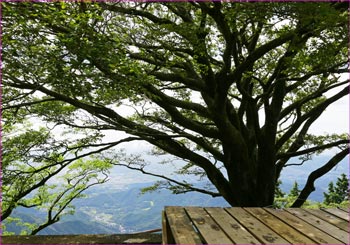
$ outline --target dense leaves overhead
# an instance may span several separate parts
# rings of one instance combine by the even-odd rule
[[[44,121],[74,129],[83,129],[95,134],[95,141],[99,140],[105,130],[122,131],[134,136],[110,143],[110,147],[133,140],[144,140],[155,147],[154,154],[161,155],[167,153],[185,161],[186,165],[179,165],[178,173],[207,177],[216,190],[202,189],[160,174],[166,181],[156,185],[171,187],[179,192],[195,190],[215,196],[222,195],[231,205],[250,206],[266,206],[272,204],[277,179],[291,157],[301,157],[303,161],[309,160],[312,155],[333,147],[339,147],[341,151],[327,166],[335,165],[347,155],[347,135],[316,136],[309,134],[310,127],[330,105],[348,94],[347,81],[342,74],[348,73],[348,21],[347,6],[342,3],[271,3],[201,2],[153,3],[148,2],[48,3],[3,3],[3,49],[4,109],[10,118],[15,112],[18,117],[37,117]],[[142,162],[137,168],[137,161],[117,162],[147,173]],[[317,178],[326,173],[322,171],[312,175]],[[129,109],[128,113],[121,111],[126,105]],[[92,144],[85,141],[86,148]]]

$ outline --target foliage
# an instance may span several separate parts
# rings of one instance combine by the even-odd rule
[[[281,179],[280,181],[279,179],[276,184],[275,194],[275,198],[280,198],[285,196],[285,193],[281,190],[280,186],[282,183]]]
[[[337,180],[334,187],[333,182],[330,182],[328,188],[328,193],[324,193],[324,202],[327,206],[328,205],[332,203],[337,204],[341,203],[344,201],[349,201],[349,180],[346,175],[346,174],[343,173]]]
[[[328,193],[324,193],[324,198],[323,202],[317,202],[308,200],[303,203],[302,208],[328,208],[341,207],[348,208],[350,204],[349,201],[349,196],[348,179],[345,174],[341,174],[336,183],[337,187],[335,189],[333,182],[329,182],[329,188]],[[273,207],[280,208],[285,208],[292,207],[293,204],[299,196],[300,194],[298,183],[295,181],[293,185],[288,194],[281,192],[276,192]],[[283,184],[280,180],[278,185]]]
[[[76,150],[80,153],[98,151],[104,161],[117,165],[121,165],[165,179],[156,187],[172,189],[176,193],[196,191],[215,196],[223,196],[232,206],[268,206],[273,204],[276,181],[292,157],[299,157],[302,163],[325,150],[338,147],[340,151],[320,168],[311,173],[308,182],[293,205],[300,206],[312,191],[314,181],[329,171],[349,153],[347,134],[314,135],[309,132],[310,128],[331,104],[348,95],[348,82],[342,75],[348,73],[348,16],[346,3],[292,3],[188,2],[170,3],[132,2],[81,2],[41,3],[13,2],[2,3],[3,39],[3,110],[9,122],[13,119],[20,125],[23,118],[45,122],[48,126],[65,128],[68,132],[66,137],[76,131],[87,134],[67,148],[67,152]],[[140,158],[108,153],[124,142],[145,141],[154,147],[152,154],[162,159],[165,167],[174,164],[177,173],[205,179],[212,185],[207,188],[198,187],[180,179],[152,172]],[[48,151],[37,153],[37,158],[57,163],[57,169],[63,160],[58,153]],[[110,142],[103,141],[103,135],[112,132],[123,132]],[[59,144],[57,137],[42,139],[45,144]],[[59,150],[66,145],[62,141]]]
[[[297,182],[295,181],[293,185],[288,194],[282,192],[281,195],[275,195],[275,200],[273,206],[279,208],[281,208],[290,207],[298,197],[300,193],[299,187]],[[308,206],[310,202],[308,200],[305,204],[304,202],[304,206],[306,205]],[[283,184],[281,180],[279,184]]]
[[[84,156],[79,154],[80,149],[76,146],[84,139],[76,139],[74,143],[65,139],[61,140],[57,140],[52,137],[52,132],[47,128],[41,127],[37,128],[26,120],[22,119],[21,124],[17,125],[15,120],[7,121],[9,115],[5,112],[3,115],[2,146],[3,148],[2,155],[2,230],[6,235],[6,225],[14,222],[19,226],[23,226],[22,235],[27,234],[35,234],[46,227],[54,223],[58,222],[63,215],[74,214],[74,207],[70,203],[75,199],[84,197],[83,192],[87,189],[95,185],[105,183],[107,179],[108,170],[111,166],[108,162],[104,162],[93,157],[91,151],[91,158],[83,160]],[[18,207],[27,208],[34,208],[47,212],[47,217],[44,222],[39,221],[33,223],[22,221],[21,219],[11,216],[12,212]]]
[[[350,202],[348,201],[344,201],[340,203],[334,203],[326,204],[323,202],[317,202],[315,203],[311,202],[307,205],[306,205],[302,207],[318,209],[321,208],[349,208],[350,206]]]
[[[299,184],[295,181],[291,190],[289,194],[289,196],[297,198],[299,196],[300,192],[298,185]]]

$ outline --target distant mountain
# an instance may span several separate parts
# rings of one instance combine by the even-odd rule
[[[222,198],[211,198],[210,196],[199,193],[192,193],[173,195],[169,190],[162,190],[152,193],[140,194],[140,188],[151,185],[153,183],[131,184],[127,190],[119,190],[97,189],[87,198],[74,201],[76,211],[73,216],[64,216],[61,221],[46,228],[37,234],[42,235],[84,234],[107,234],[130,233],[152,229],[161,228],[161,212],[165,206],[177,205],[184,206],[229,206],[227,202]],[[30,210],[21,208],[16,211],[14,216],[23,218],[29,222],[37,222],[45,219],[45,214],[34,210],[31,216]],[[19,233],[20,229],[12,224],[7,227],[8,231]]]
[[[51,235],[72,234],[110,234],[115,233],[115,230],[111,229],[108,227],[98,223],[91,223],[87,221],[77,220],[71,221],[67,221],[59,222],[55,224],[48,227],[40,232],[39,231],[39,235]]]
[[[38,213],[33,209],[24,209],[23,207],[23,209],[22,212],[17,210],[15,210],[11,216],[12,217],[20,217],[23,222],[32,223],[39,223],[43,221],[43,215],[38,215]],[[15,232],[15,234],[20,234],[22,227],[17,225],[17,223],[16,222],[12,222],[8,224],[6,224],[6,230],[11,232]],[[22,208],[18,208],[21,209],[22,209]]]
[[[230,205],[222,198],[213,198],[207,195],[195,192],[176,195],[172,194],[167,189],[141,195],[140,188],[151,185],[155,179],[147,177],[139,177],[138,172],[125,170],[127,171],[114,171],[111,177],[112,181],[108,185],[95,187],[87,191],[88,198],[77,200],[73,203],[76,207],[76,213],[72,216],[64,216],[61,221],[39,232],[42,235],[75,234],[104,234],[131,233],[150,229],[161,228],[161,212],[165,206],[220,206],[222,207]],[[303,166],[294,166],[286,167],[282,173],[281,177],[282,183],[281,189],[287,193],[292,187],[294,180],[298,182],[301,189],[304,185],[309,173],[329,160],[325,157],[317,157],[311,162],[307,163]],[[342,161],[339,165],[324,176],[316,181],[316,191],[310,195],[310,199],[316,201],[323,201],[323,192],[327,190],[328,183],[337,179],[341,173],[349,173],[349,168],[348,159]],[[45,219],[45,214],[36,210],[20,208],[13,215],[23,218],[26,222],[37,222]],[[13,231],[17,233],[21,230],[13,224],[8,225],[8,231]]]
[[[77,211],[75,215],[66,219],[78,219],[82,218],[89,220],[89,224],[96,223],[106,226],[114,231],[111,233],[129,233],[151,229],[161,228],[161,212],[164,206],[178,205],[183,206],[230,206],[223,198],[211,198],[210,196],[199,193],[190,193],[177,195],[173,195],[169,190],[161,190],[158,192],[140,194],[140,188],[150,185],[152,183],[143,183],[126,190],[117,192],[110,192],[108,191],[97,194],[90,198],[78,200],[73,204],[76,206]]]
[[[302,189],[306,183],[308,177],[311,172],[317,169],[327,163],[332,156],[328,156],[321,155],[315,157],[311,160],[306,162],[301,166],[289,166],[284,168],[281,174],[280,179],[282,182],[281,189],[285,192],[289,192],[293,185],[295,181],[298,183],[300,189]],[[335,182],[340,175],[344,172],[349,177],[349,158],[347,157],[336,166],[330,171],[326,174],[315,181],[315,186],[316,190],[310,194],[309,199],[313,201],[317,201],[319,202],[323,201],[323,192],[328,192],[328,185],[331,181]],[[289,163],[298,163],[301,161],[297,159],[292,159]]]

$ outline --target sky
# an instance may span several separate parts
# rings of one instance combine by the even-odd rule
[[[349,133],[349,114],[350,96],[348,95],[330,105],[316,121],[310,128],[309,133],[317,135],[332,134],[336,134]],[[149,149],[148,144],[143,142],[133,142],[127,144],[129,150],[133,152],[134,150],[139,151],[142,149]],[[115,140],[115,138],[125,137],[127,135],[122,132],[117,132],[111,131],[106,134],[105,140],[110,141]],[[126,107],[126,106],[117,111],[124,116],[131,115],[133,111],[130,107]],[[330,96],[333,94],[329,94],[326,96]]]
[[[310,129],[310,132],[317,134],[332,133],[349,133],[349,111],[350,99],[349,95],[335,102],[326,109],[320,117]]]

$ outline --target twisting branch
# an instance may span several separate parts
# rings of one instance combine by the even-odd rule
[[[138,171],[142,173],[143,174],[159,178],[164,179],[179,186],[186,188],[187,190],[186,192],[194,191],[199,192],[205,194],[211,195],[213,197],[218,197],[223,196],[219,193],[210,191],[203,189],[197,188],[192,186],[187,183],[184,183],[170,178],[163,175],[153,173],[146,171],[145,171],[143,167],[139,168],[130,166],[129,164],[116,163],[112,163],[113,165],[118,166],[123,166],[128,168],[129,169]]]
[[[350,148],[348,146],[347,148],[343,150],[330,159],[326,164],[314,171],[310,174],[306,183],[306,184],[300,193],[298,197],[291,207],[299,207],[303,205],[303,204],[311,193],[315,190],[314,184],[315,180],[316,180],[321,177],[325,174],[327,173],[335,166],[344,158],[349,154],[349,152]]]
[[[334,142],[318,146],[313,147],[303,150],[299,151],[295,151],[278,154],[277,157],[278,159],[289,158],[303,155],[315,152],[321,150],[323,150],[337,146],[348,144],[350,143],[350,140],[348,139],[344,140],[341,140]],[[287,166],[286,164],[285,166]]]
[[[348,80],[341,82],[337,82],[337,83],[331,86],[325,87],[320,86],[320,88],[316,91],[297,101],[292,104],[284,109],[282,111],[280,114],[280,119],[284,118],[285,117],[294,110],[300,110],[301,107],[312,100],[320,97],[326,92],[344,85],[349,84],[350,80]],[[293,89],[297,89],[300,85],[296,87]]]
[[[46,99],[35,101],[23,103],[12,105],[10,105],[2,107],[2,110],[6,110],[15,108],[17,109],[22,107],[31,106],[37,104],[44,103],[42,102],[54,101],[57,99],[53,98],[48,98],[50,99]]]
[[[86,190],[93,186],[107,182],[108,178],[105,174],[105,178],[101,180],[97,180],[97,181],[84,186],[84,187],[79,190],[64,203],[59,205],[57,212],[53,215],[52,214],[53,211],[62,199],[71,192],[74,192],[78,185],[87,177],[88,173],[86,173],[72,186],[61,193],[59,194],[49,208],[48,213],[48,218],[45,223],[44,223],[40,225],[31,232],[31,235],[36,235],[38,232],[51,225],[58,222],[63,212],[70,204],[70,203],[83,193]]]
[[[286,133],[278,140],[277,141],[276,146],[276,150],[278,150],[288,141],[305,121],[308,128],[323,112],[329,105],[349,94],[349,89],[350,88],[346,87],[333,96],[322,102],[314,107],[309,112],[305,113],[299,117]]]

